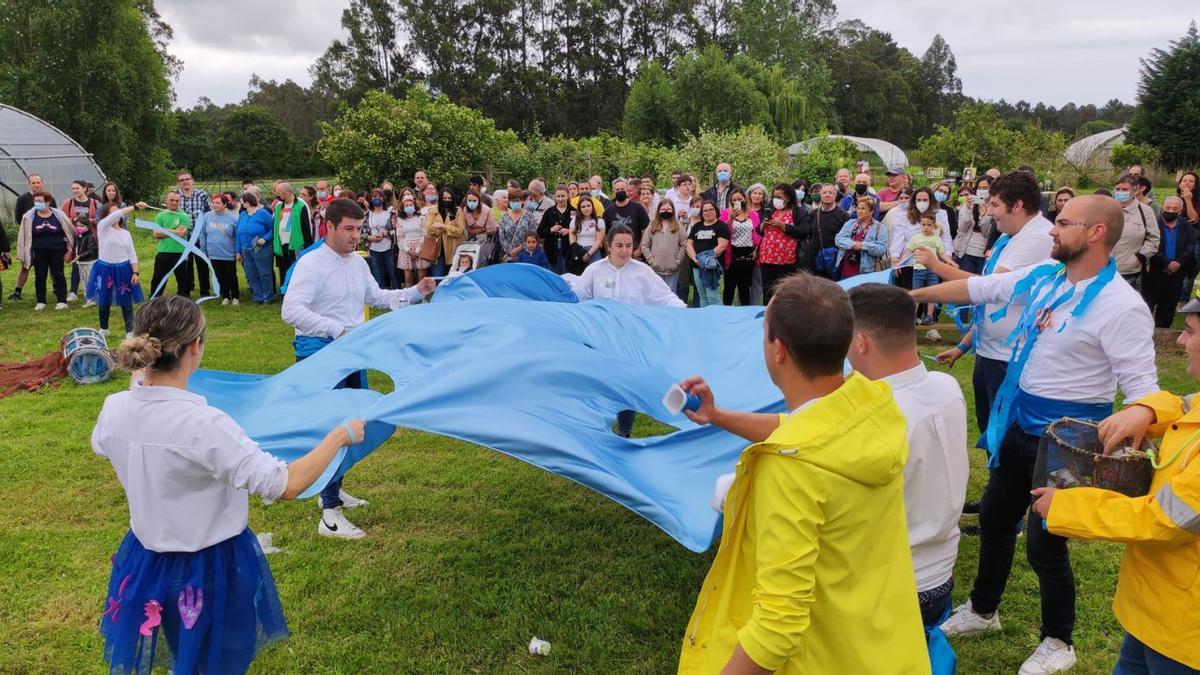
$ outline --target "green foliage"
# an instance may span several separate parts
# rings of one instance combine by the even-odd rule
[[[1129,143],[1124,143],[1113,146],[1109,158],[1109,162],[1116,171],[1121,171],[1133,164],[1141,164],[1147,166],[1157,165],[1161,157],[1158,149],[1152,146]]]
[[[266,108],[247,106],[235,110],[222,121],[217,137],[216,146],[229,170],[219,175],[233,175],[245,178],[259,178],[286,175],[294,171],[296,163],[296,149],[291,136],[278,120]]]
[[[834,181],[838,169],[852,167],[862,154],[852,142],[843,138],[820,138],[806,153],[796,156],[792,162],[791,173],[812,182],[829,183]]]
[[[1197,138],[1200,127],[1200,34],[1194,20],[1184,37],[1171,42],[1167,50],[1153,49],[1149,58],[1143,59],[1137,109],[1129,126],[1129,140],[1134,143],[1147,145],[1159,150],[1162,164],[1168,169],[1193,168],[1200,163],[1200,143]]]
[[[463,187],[473,172],[482,171],[505,148],[518,142],[514,133],[497,131],[493,122],[477,111],[452,104],[444,95],[435,98],[422,86],[412,88],[403,100],[379,91],[368,91],[361,102],[354,106],[345,106],[333,123],[322,123],[323,136],[318,143],[318,153],[347,184],[360,188],[378,184],[384,180],[406,179],[419,169],[425,170],[434,183]]]
[[[918,161],[927,166],[939,166],[954,168],[970,166],[1012,168],[1022,164],[1027,164],[1043,169],[1050,169],[1060,164],[1066,141],[1062,132],[1044,130],[1035,122],[1016,122],[1016,128],[1010,128],[993,107],[985,103],[972,102],[964,104],[955,112],[952,126],[938,126],[936,132],[922,140],[915,154]]]
[[[510,148],[498,166],[504,175],[525,179],[540,176],[551,186],[562,181],[583,179],[597,174],[607,181],[619,175],[634,173],[639,175],[654,174],[658,160],[665,151],[657,146],[643,143],[634,143],[606,132],[590,137],[575,139],[558,136],[547,139],[533,138],[529,143]]]
[[[1097,119],[1089,121],[1081,125],[1072,137],[1077,140],[1092,135],[1117,128],[1117,125],[1110,121]]]
[[[45,119],[80,143],[96,160],[108,178],[119,183],[123,193],[135,198],[154,195],[169,176],[164,140],[167,132],[166,117],[171,99],[168,76],[175,63],[161,48],[161,42],[170,36],[170,28],[161,22],[150,0],[60,0],[50,3],[33,0],[5,0],[0,7],[0,100]]]
[[[748,124],[771,125],[766,96],[716,47],[711,45],[675,62],[672,92],[680,126],[689,131],[704,129],[731,131]]]
[[[671,83],[665,70],[656,62],[650,61],[642,64],[632,85],[625,103],[623,123],[624,135],[634,141],[643,142],[673,143],[679,138],[681,131],[676,113],[676,100]]]
[[[701,190],[713,183],[716,164],[729,161],[733,169],[734,180],[745,186],[757,182],[771,185],[785,179],[787,175],[786,167],[787,153],[758,126],[746,126],[734,131],[704,129],[697,135],[687,134],[685,141],[679,147],[663,152],[659,160],[657,175],[664,176],[678,170],[696,175]]]

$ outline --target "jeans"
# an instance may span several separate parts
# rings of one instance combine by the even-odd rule
[[[677,271],[667,275],[659,274],[670,290],[677,291],[679,273]]]
[[[626,438],[630,436],[636,416],[636,411],[632,410],[623,410],[618,412],[617,417],[617,435]]]
[[[64,262],[65,250],[51,250],[34,248],[32,252],[35,289],[37,303],[45,304],[47,296],[46,288],[47,274],[51,277],[55,295],[59,303],[66,303],[67,285],[64,270]]]
[[[986,432],[990,417],[991,408],[1006,374],[1008,362],[976,355],[972,379],[977,425],[982,437]]]
[[[272,301],[275,295],[274,276],[272,267],[273,253],[269,247],[263,246],[256,251],[252,248],[241,251],[243,268],[251,291],[253,300],[258,303],[266,303]]]
[[[693,276],[693,280],[699,299],[699,306],[704,307],[721,304],[720,288],[709,288],[702,282],[701,273],[699,269],[694,268],[692,272]]]
[[[918,592],[918,602],[924,627],[929,628],[940,625],[942,618],[948,615],[951,607],[953,579],[938,587],[925,592]]]
[[[216,276],[220,289],[220,295],[222,299],[239,299],[240,295],[239,284],[237,276],[237,268],[235,260],[224,260],[212,259],[212,269]]]
[[[760,266],[755,264],[752,274],[751,295],[750,300],[752,305],[763,305],[763,290],[762,271]]]
[[[982,274],[982,272],[986,259],[980,256],[970,255],[964,255],[958,258],[959,269],[974,274]]]
[[[980,540],[978,571],[970,597],[973,609],[982,615],[996,611],[1010,574],[1014,556],[1018,522],[1028,512],[1026,552],[1028,560],[1039,581],[1042,619],[1040,639],[1053,637],[1071,645],[1075,616],[1075,581],[1070,564],[1066,538],[1048,533],[1044,528],[1042,518],[1030,509],[1031,499],[1030,491],[1040,438],[1026,433],[1015,423],[1007,431],[999,447],[999,466],[992,471],[982,499],[979,518]]]
[[[81,274],[78,262],[73,262],[71,267],[70,286],[70,292],[78,295],[81,281]],[[86,277],[84,280],[86,283]]]
[[[334,509],[343,505],[340,495],[342,484],[345,474],[329,482],[320,492],[321,505],[323,509]],[[333,388],[336,389],[366,389],[365,371],[357,371],[348,375]],[[296,363],[304,360],[307,356],[296,356]]]
[[[928,269],[913,269],[912,288],[914,290],[921,288],[934,286],[940,283],[939,279],[933,271]]]
[[[175,266],[183,254],[172,252],[158,252],[154,259],[154,267],[151,285],[151,292],[156,291],[168,274],[172,274],[172,268],[175,268],[173,273],[177,286],[177,294],[186,297],[190,296],[192,286],[188,268],[184,265]]]
[[[398,287],[394,257],[391,250],[382,251],[370,250],[369,255],[370,266],[374,279],[383,290],[392,290]]]
[[[1118,661],[1112,675],[1196,675],[1199,671],[1172,659],[1150,648],[1127,632],[1118,655]]]
[[[1163,270],[1157,270],[1149,273],[1144,277],[1143,288],[1143,296],[1147,302],[1154,317],[1156,328],[1169,328],[1173,322],[1177,304],[1182,296],[1185,272],[1181,270],[1173,274],[1168,274]]]

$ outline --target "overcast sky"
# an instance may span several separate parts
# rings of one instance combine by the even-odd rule
[[[839,20],[857,18],[878,29],[890,32],[898,43],[920,57],[937,32],[946,39],[955,55],[965,95],[995,100],[1042,102],[1057,106],[1069,102],[1102,104],[1114,97],[1130,103],[1135,101],[1139,58],[1183,34],[1190,19],[1200,20],[1200,3],[1190,0],[1058,0],[962,0],[954,4],[939,0],[911,0],[903,4],[890,0],[839,1]],[[308,68],[340,32],[339,17],[348,0],[207,0],[201,13],[190,0],[158,0],[157,8],[176,33],[170,51],[183,60],[183,71],[175,86],[178,107],[191,107],[203,95],[220,104],[243,100],[252,72],[266,79],[291,79],[309,85]]]

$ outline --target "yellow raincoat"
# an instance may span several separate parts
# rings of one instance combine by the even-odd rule
[[[765,442],[749,446],[742,453],[726,503],[723,537],[716,557],[702,587],[683,642],[679,673],[719,673],[738,644],[757,665],[784,674],[930,673],[930,666],[918,604],[905,520],[902,473],[907,456],[906,424],[887,385],[853,373],[839,389],[791,416],[782,415],[779,427]]]
[[[1200,445],[1200,408],[1193,407],[1191,399],[1160,391],[1135,402],[1156,412],[1156,424],[1150,428],[1150,435],[1164,437],[1158,452],[1159,464],[1168,463],[1155,471],[1149,495],[1132,499],[1115,492],[1091,488],[1075,488],[1058,491],[1053,498],[1047,520],[1048,531],[1061,536],[1122,542],[1126,544],[1113,605],[1114,613],[1125,630],[1153,650],[1196,669],[1200,667],[1200,467],[1197,451]]]

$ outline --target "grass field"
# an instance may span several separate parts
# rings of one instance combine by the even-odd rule
[[[316,536],[318,507],[312,500],[264,506],[252,499],[250,525],[258,532],[271,532],[283,552],[269,557],[294,636],[263,654],[252,670],[263,673],[472,673],[517,672],[665,673],[675,668],[682,634],[712,554],[691,554],[648,523],[588,489],[487,449],[425,433],[404,431],[368,458],[348,478],[346,488],[371,504],[350,514],[370,535],[359,542],[333,541]],[[69,381],[41,391],[0,398],[0,480],[11,491],[0,510],[5,527],[0,556],[0,673],[103,673],[97,626],[113,553],[129,522],[124,496],[108,462],[89,451],[89,432],[105,396],[126,385],[120,377],[102,385],[78,386]],[[228,307],[204,303],[208,324],[206,368],[261,373],[276,373],[292,364],[291,330],[280,321],[278,305]],[[1080,674],[1110,672],[1122,633],[1109,611],[1121,548],[1106,544],[1074,543],[1072,553],[1079,586],[1077,644]],[[1002,608],[1004,631],[982,638],[955,641],[962,673],[1013,673],[1038,643],[1039,601],[1035,580],[1020,551]],[[22,302],[4,302],[0,361],[21,361],[55,350],[67,330],[97,323],[94,309],[34,312],[32,282]],[[1158,357],[1162,386],[1178,391],[1190,388],[1179,351],[1172,345]],[[964,600],[974,574],[978,539],[964,536],[956,574],[955,603]],[[971,496],[979,496],[985,476],[981,454],[972,450]],[[533,634],[554,643],[549,657],[530,657],[525,647]],[[136,233],[149,285],[151,246],[148,234]],[[969,361],[953,369],[971,403]],[[2,272],[6,292],[12,288],[15,272]],[[638,431],[650,434],[653,423],[642,418]]]

